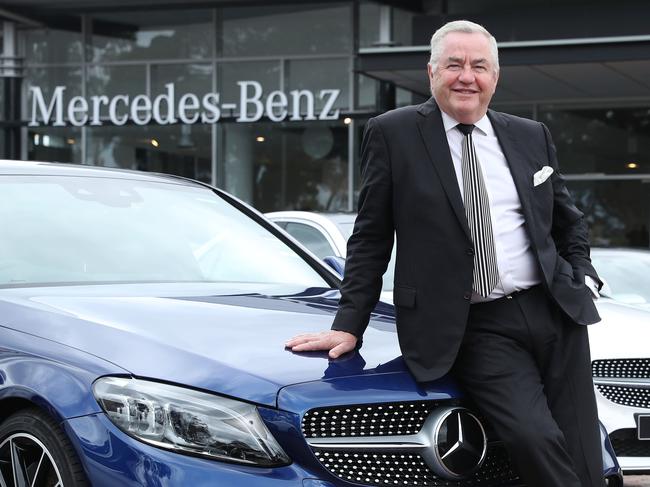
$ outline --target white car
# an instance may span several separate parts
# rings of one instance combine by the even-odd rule
[[[264,214],[268,219],[274,222],[302,244],[309,250],[321,259],[328,257],[337,257],[345,259],[347,254],[347,239],[352,235],[356,214],[346,213],[315,213],[303,211],[281,211]],[[393,248],[389,264],[384,276],[380,300],[393,304],[393,287],[395,263],[395,248]]]
[[[594,265],[607,282],[601,298],[595,302],[603,321],[588,328],[592,355],[592,365],[599,415],[609,434],[622,469],[627,473],[650,473],[650,253],[642,253],[645,260],[636,270],[647,267],[643,272],[632,272],[627,275],[648,276],[648,294],[639,284],[637,293],[630,292],[623,272],[612,272],[611,268],[618,269],[610,262],[613,257],[611,250],[593,249]],[[299,211],[285,211],[265,214],[268,218],[282,228],[321,259],[330,256],[346,258],[346,243],[353,230],[356,214],[323,214]],[[395,248],[384,279],[381,300],[391,303],[395,260]],[[649,303],[646,310],[626,303],[638,304]],[[647,301],[642,301],[640,295],[647,296]]]

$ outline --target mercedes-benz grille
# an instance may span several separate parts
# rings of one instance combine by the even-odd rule
[[[522,485],[513,470],[504,447],[497,441],[489,442],[482,421],[468,409],[442,402],[417,401],[409,402],[339,406],[313,409],[305,413],[302,422],[303,434],[318,460],[330,472],[340,478],[354,483],[372,486],[386,485],[448,487],[489,487]]]

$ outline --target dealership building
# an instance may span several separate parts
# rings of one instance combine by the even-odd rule
[[[649,247],[650,215],[650,77],[650,6],[647,1],[394,0],[390,1],[104,0],[7,0],[0,7],[0,157],[55,161],[173,173],[213,183],[265,211],[296,209],[319,211],[354,211],[358,189],[358,150],[366,119],[393,108],[424,101],[429,97],[426,69],[431,32],[449,20],[466,18],[485,25],[499,41],[501,73],[492,108],[543,121],[554,136],[562,169],[578,204],[588,217],[594,244]]]

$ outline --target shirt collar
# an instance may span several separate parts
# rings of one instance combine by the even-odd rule
[[[478,128],[483,135],[494,135],[494,131],[490,121],[486,114],[478,121],[474,124],[476,128]],[[446,133],[455,128],[459,122],[443,111],[441,109],[442,118],[445,130]]]

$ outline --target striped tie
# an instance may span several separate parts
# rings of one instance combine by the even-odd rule
[[[472,132],[475,125],[459,124],[456,126],[464,136],[462,151],[462,171],[465,211],[474,246],[474,261],[473,288],[475,292],[484,297],[488,297],[498,283],[499,279],[491,219],[489,199],[476,153],[472,138]]]

